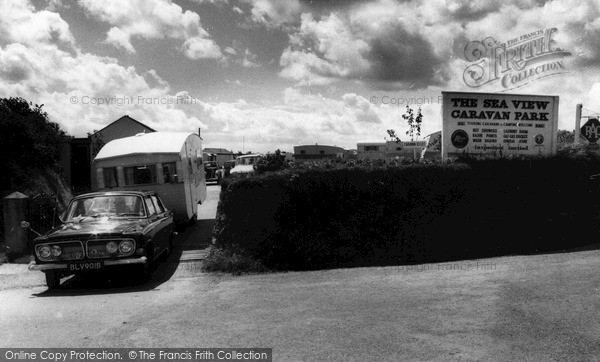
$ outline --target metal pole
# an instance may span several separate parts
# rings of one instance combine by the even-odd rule
[[[581,121],[582,104],[577,104],[576,107],[576,114],[574,134],[574,144],[579,144],[580,135]]]

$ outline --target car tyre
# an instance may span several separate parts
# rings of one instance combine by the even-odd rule
[[[174,240],[177,234],[175,233],[177,232],[172,232],[169,236],[167,253],[167,257],[168,257],[172,254],[173,250],[173,248]]]
[[[45,274],[46,284],[49,289],[57,289],[60,285],[60,276],[58,272],[54,271],[46,271]]]
[[[171,254],[172,254],[173,244],[173,236],[171,233],[171,235],[169,238],[168,243],[163,252],[162,251],[161,261],[167,261]]]

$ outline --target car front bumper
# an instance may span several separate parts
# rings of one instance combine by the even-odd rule
[[[114,266],[136,264],[147,264],[147,257],[143,256],[138,258],[121,259],[113,260],[103,260],[104,266]],[[29,271],[38,271],[53,270],[68,269],[68,263],[44,264],[38,264],[33,261],[28,266]]]

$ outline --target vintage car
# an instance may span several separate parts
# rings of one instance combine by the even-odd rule
[[[111,191],[89,193],[75,197],[61,218],[62,225],[35,239],[33,243],[34,259],[28,267],[33,271],[43,271],[46,276],[46,283],[49,288],[59,287],[61,277],[66,275],[96,271],[105,271],[121,267],[129,269],[136,269],[140,276],[148,277],[160,258],[170,253],[174,234],[173,212],[167,210],[155,191]]]
[[[236,159],[235,166],[230,170],[230,174],[248,174],[254,172],[256,163],[265,156],[261,154],[248,154],[246,155],[238,156]]]

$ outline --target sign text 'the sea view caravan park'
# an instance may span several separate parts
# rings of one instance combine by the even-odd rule
[[[443,125],[442,130],[442,155],[443,159],[461,154],[471,154],[494,153],[498,155],[507,155],[511,154],[528,155],[555,154],[557,145],[558,107],[559,101],[558,96],[524,95],[488,93],[442,92],[443,99],[442,108]]]

